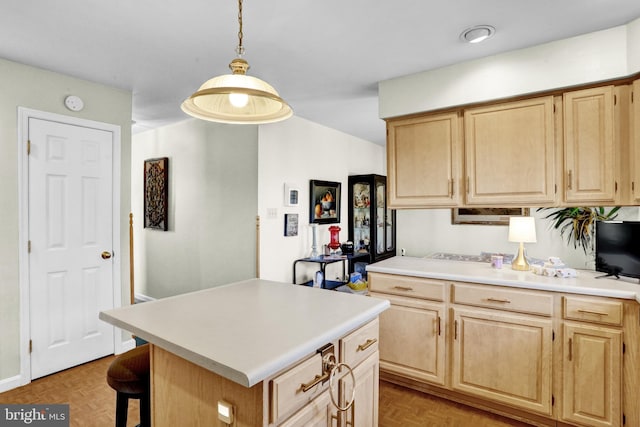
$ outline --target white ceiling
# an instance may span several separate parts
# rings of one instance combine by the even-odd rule
[[[314,0],[244,0],[244,56],[252,66],[248,73],[268,81],[292,107],[296,115],[370,141],[385,144],[385,123],[378,118],[377,85],[379,81],[625,24],[640,17],[640,1],[635,0]],[[236,0],[2,0],[0,4],[0,57],[22,63],[132,91],[134,132],[153,128],[186,119],[179,104],[206,80],[216,75],[229,73],[228,64],[235,56],[238,29]],[[462,30],[477,24],[490,24],[497,29],[496,35],[484,43],[473,45],[462,43],[458,37]]]

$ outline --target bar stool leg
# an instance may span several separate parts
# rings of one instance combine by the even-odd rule
[[[116,422],[115,427],[126,427],[128,407],[128,397],[126,394],[118,392],[117,394],[116,407]]]

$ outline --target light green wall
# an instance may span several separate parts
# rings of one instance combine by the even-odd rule
[[[130,155],[132,94],[128,92],[5,60],[0,58],[0,381],[20,374],[20,301],[18,229],[18,169],[17,110],[19,106],[117,125],[121,127],[121,237],[123,258],[121,275],[124,295],[128,295],[128,262],[123,261],[128,258],[128,213],[130,209]],[[72,94],[84,99],[85,109],[78,114],[65,109],[63,102],[65,97]]]
[[[149,297],[160,298],[256,277],[256,221],[258,197],[258,131],[256,125],[227,125],[192,119],[134,135],[132,154],[132,207],[134,215],[134,248],[135,292]],[[143,163],[146,158],[169,157],[169,231],[143,228]]]

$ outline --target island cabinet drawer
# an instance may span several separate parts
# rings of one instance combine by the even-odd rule
[[[391,294],[414,297],[439,301],[444,301],[445,293],[445,283],[441,281],[409,276],[394,275],[368,272],[370,291]]]
[[[377,318],[376,319],[356,330],[340,340],[340,362],[345,363],[353,369],[369,356],[378,350],[379,322]]]
[[[567,297],[566,295],[563,299],[563,315],[564,319],[575,320],[604,324],[621,326],[623,319],[623,306],[622,302],[593,298]]]
[[[322,356],[318,353],[287,371],[271,380],[269,384],[270,402],[270,422],[278,424],[285,420],[299,409],[319,395],[327,388],[328,382],[321,382],[304,392],[304,385],[312,384],[317,376],[322,376]]]
[[[457,304],[462,304],[524,313],[547,316],[553,315],[553,295],[548,293],[516,289],[511,289],[489,285],[475,285],[454,283],[452,286],[452,301]]]

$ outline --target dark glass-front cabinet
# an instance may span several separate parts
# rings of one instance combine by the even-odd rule
[[[348,183],[349,207],[348,211],[349,223],[349,239],[354,243],[354,252],[369,252],[371,263],[394,256],[396,252],[396,235],[395,212],[387,207],[387,185],[385,176],[371,174],[369,175],[361,175],[349,176]]]

